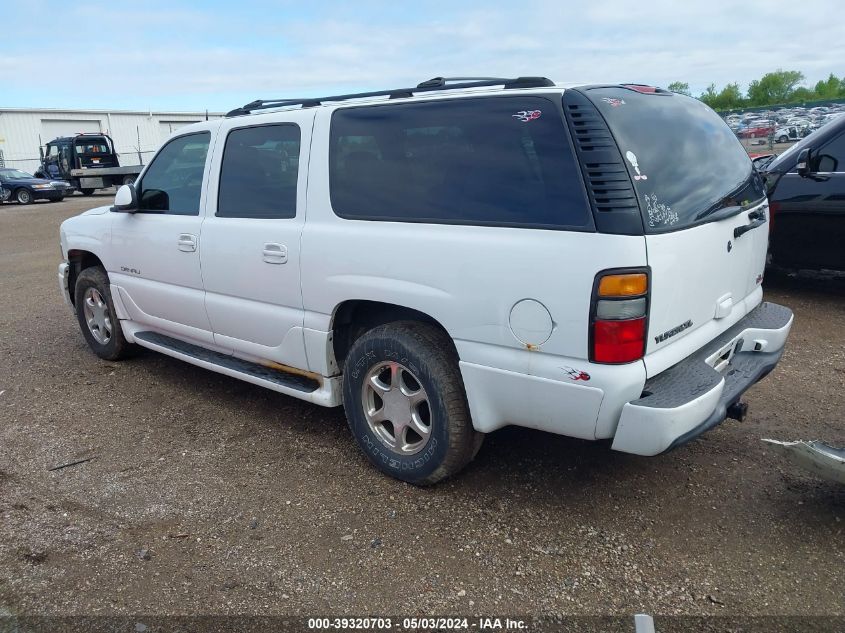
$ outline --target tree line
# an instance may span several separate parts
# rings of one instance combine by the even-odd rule
[[[726,110],[796,103],[829,99],[845,98],[845,76],[839,78],[831,72],[828,79],[819,81],[812,89],[801,85],[805,80],[804,74],[799,71],[779,69],[751,82],[744,94],[737,82],[728,83],[718,91],[714,82],[697,98],[716,110]],[[688,83],[676,81],[669,84],[668,89],[674,92],[692,96]]]

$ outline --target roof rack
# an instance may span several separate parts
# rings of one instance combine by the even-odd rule
[[[318,106],[325,102],[334,102],[373,97],[386,96],[391,99],[412,97],[414,93],[494,86],[502,85],[506,89],[545,87],[554,87],[554,82],[544,77],[527,77],[507,78],[485,77],[436,77],[423,82],[412,88],[403,88],[320,97],[256,100],[227,113],[226,117],[242,116],[260,110],[298,105],[304,108]]]

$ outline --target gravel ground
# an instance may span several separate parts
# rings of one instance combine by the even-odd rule
[[[767,298],[791,306],[797,319],[781,366],[747,395],[751,413],[744,423],[729,421],[699,440],[657,459],[610,452],[609,446],[519,429],[504,429],[489,436],[476,461],[461,476],[430,489],[418,489],[384,477],[370,467],[354,445],[340,409],[323,409],[146,351],[121,364],[99,361],[88,349],[57,289],[58,225],[66,217],[110,199],[73,197],[60,204],[2,205],[0,211],[0,613],[72,615],[157,614],[623,614],[845,614],[845,494],[841,489],[790,469],[766,451],[759,438],[845,440],[845,294],[840,287],[786,280],[767,282]],[[83,458],[91,460],[53,472],[49,468]]]

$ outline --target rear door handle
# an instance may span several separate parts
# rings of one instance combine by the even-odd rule
[[[178,247],[180,251],[187,252],[192,252],[196,251],[197,247],[197,236],[190,234],[180,234],[178,238]]]
[[[286,246],[278,243],[265,243],[263,249],[263,261],[272,264],[285,264],[287,261],[288,252]]]
[[[738,238],[742,235],[752,230],[761,226],[766,223],[766,216],[764,211],[750,212],[747,217],[753,221],[746,225],[734,228],[734,239]]]

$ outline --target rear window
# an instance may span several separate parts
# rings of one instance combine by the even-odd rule
[[[704,222],[718,210],[728,207],[738,207],[759,201],[764,195],[763,183],[742,146],[726,123],[711,109],[698,100],[680,95],[643,94],[623,88],[598,88],[585,91],[604,117],[618,145],[635,187],[647,232],[656,233],[681,229]]]
[[[592,219],[558,106],[543,97],[496,97],[337,109],[332,118],[330,160],[330,188],[332,205],[338,216],[354,219],[519,226],[542,228],[587,228]]]
[[[92,140],[78,141],[76,143],[76,153],[86,155],[97,154],[109,154],[109,148],[105,139],[90,139]]]

